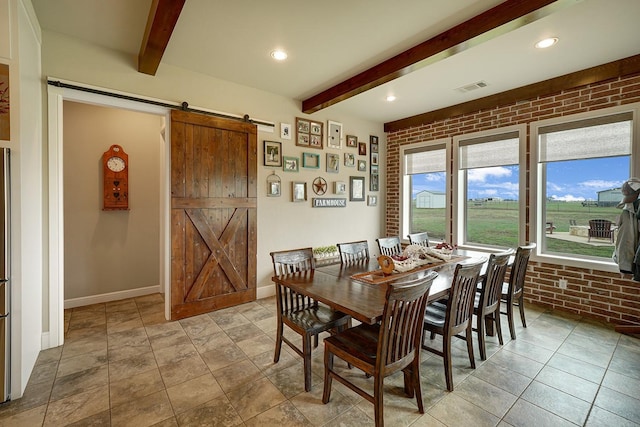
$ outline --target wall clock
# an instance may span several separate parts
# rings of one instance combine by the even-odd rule
[[[103,210],[129,210],[128,199],[128,156],[120,145],[112,145],[109,150],[103,153]]]

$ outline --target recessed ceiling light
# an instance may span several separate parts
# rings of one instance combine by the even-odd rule
[[[546,38],[537,42],[535,45],[536,48],[542,49],[547,48],[552,46],[558,42],[558,38],[557,37],[553,37],[551,38]]]
[[[388,102],[392,102],[396,100],[396,96],[392,95],[388,95],[386,98],[387,103]]]
[[[282,50],[275,50],[271,52],[271,57],[275,59],[275,60],[282,61],[286,59],[287,57],[288,56],[286,52]]]

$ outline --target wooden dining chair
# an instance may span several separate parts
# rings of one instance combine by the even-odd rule
[[[421,232],[419,233],[413,233],[408,235],[409,243],[412,245],[419,245],[427,247],[429,247],[429,240],[428,233],[426,232]]]
[[[388,237],[380,238],[376,239],[377,244],[381,255],[386,255],[388,256],[402,254],[402,248],[400,238],[396,236],[392,237]]]
[[[531,243],[527,245],[518,247],[513,265],[511,267],[508,282],[503,283],[501,298],[506,304],[506,312],[500,312],[507,316],[511,338],[516,339],[514,320],[514,305],[518,305],[522,324],[526,329],[526,322],[524,308],[524,293],[525,281],[529,258],[532,252],[536,247],[536,243]]]
[[[357,241],[345,243],[339,243],[336,245],[340,254],[341,262],[344,263],[350,263],[358,261],[368,261],[370,257],[369,256],[369,249],[367,240],[363,240],[361,241]]]
[[[323,403],[329,403],[333,378],[374,404],[375,425],[379,427],[384,425],[383,408],[383,386],[384,378],[401,370],[404,372],[404,390],[410,398],[415,395],[420,413],[424,413],[420,376],[420,354],[422,334],[422,322],[430,288],[437,273],[431,272],[423,277],[409,281],[392,283],[387,287],[384,311],[381,322],[373,325],[362,324],[331,336],[324,340],[325,351],[324,356],[325,371],[324,380]],[[334,355],[374,377],[373,394],[361,388],[334,369]]]
[[[316,348],[318,344],[318,334],[327,331],[339,331],[346,328],[351,317],[320,304],[312,298],[297,293],[287,287],[276,282],[277,309],[277,324],[274,363],[279,361],[282,343],[284,342],[303,358],[305,391],[311,391],[311,352],[312,348],[311,338],[314,337]],[[271,252],[275,276],[291,274],[313,274],[314,264],[312,247],[292,250]],[[302,350],[283,335],[283,328],[284,324],[302,336]]]
[[[503,339],[500,318],[500,309],[502,288],[508,266],[508,262],[514,251],[511,249],[504,252],[491,254],[487,266],[486,272],[479,291],[476,293],[473,312],[476,316],[477,332],[481,360],[486,360],[485,324],[491,322],[493,326],[493,330],[496,331],[500,345],[503,345]]]
[[[471,367],[475,369],[475,363],[473,351],[472,320],[473,306],[475,297],[477,281],[485,260],[471,263],[457,264],[454,273],[448,300],[444,311],[436,306],[428,305],[425,313],[423,326],[425,331],[443,336],[442,351],[427,345],[423,338],[422,348],[433,353],[443,357],[447,391],[453,391],[452,359],[451,346],[453,337],[461,338],[466,340],[468,353]],[[466,336],[458,335],[464,331]]]

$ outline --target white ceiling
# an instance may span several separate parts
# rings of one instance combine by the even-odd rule
[[[158,70],[166,63],[302,101],[332,86],[499,4],[502,0],[330,0],[312,2],[303,0],[187,0]],[[369,91],[329,107],[328,111],[337,115],[346,113],[381,122],[388,122],[471,100],[634,55],[640,54],[640,0],[558,0],[558,10],[547,16],[473,46],[462,46],[457,53]],[[32,0],[43,30],[58,32],[138,57],[151,0]],[[535,50],[532,44],[547,36],[559,37],[559,44],[547,50]],[[276,63],[269,55],[274,48],[283,48],[290,54],[286,62]],[[478,81],[485,81],[489,86],[462,94],[455,89]],[[387,94],[394,94],[398,99],[391,104],[385,101]]]

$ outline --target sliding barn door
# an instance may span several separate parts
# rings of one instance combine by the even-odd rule
[[[175,320],[254,300],[256,296],[256,239],[257,195],[256,184],[257,165],[256,152],[257,128],[253,124],[173,110],[171,124],[171,317]]]

